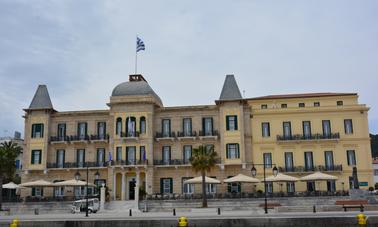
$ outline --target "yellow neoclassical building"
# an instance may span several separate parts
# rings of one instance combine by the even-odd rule
[[[240,173],[251,176],[252,163],[256,163],[257,177],[262,179],[263,168],[259,164],[265,163],[267,175],[272,175],[272,167],[276,166],[281,173],[296,177],[301,177],[318,171],[339,177],[336,181],[328,181],[317,184],[313,182],[268,183],[267,189],[270,193],[282,191],[291,193],[317,190],[330,191],[347,190],[353,186],[352,168],[357,167],[359,184],[364,190],[373,185],[373,175],[368,124],[368,106],[358,103],[358,95],[354,93],[323,93],[276,95],[252,98],[242,98],[234,75],[227,75],[219,98],[213,105],[165,107],[162,101],[149,85],[142,75],[129,75],[129,81],[119,84],[113,90],[106,110],[58,111],[54,109],[45,85],[39,86],[29,108],[25,109],[25,143],[22,182],[28,182],[40,179],[52,182],[73,179],[78,172],[85,181],[87,166],[89,182],[99,185],[105,183],[112,200],[138,200],[140,189],[148,194],[185,194],[200,193],[200,186],[183,184],[185,180],[200,175],[192,171],[189,161],[192,149],[200,145],[213,146],[219,157],[217,164],[207,175],[222,180]],[[51,196],[80,195],[84,192],[79,187],[74,189],[56,187],[51,190],[36,187],[31,190],[22,190],[22,196]],[[207,185],[208,193],[240,192],[253,193],[264,188],[261,183],[254,186],[249,184],[233,184]]]

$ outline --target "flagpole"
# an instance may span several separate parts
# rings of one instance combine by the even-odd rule
[[[135,50],[136,52],[135,52],[135,74],[137,74],[137,46],[136,46],[136,49]],[[136,40],[137,40],[137,36],[136,36]],[[137,44],[136,45],[137,45]]]

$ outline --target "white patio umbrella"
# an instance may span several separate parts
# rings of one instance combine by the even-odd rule
[[[70,187],[69,186],[73,187],[82,186],[86,186],[88,182],[79,180],[73,179],[70,180],[68,180],[54,183],[53,186],[66,186]],[[88,183],[88,186],[97,186],[91,183]]]
[[[223,180],[224,183],[259,183],[260,181],[259,179],[247,176],[242,174],[239,174],[233,177],[229,178]]]
[[[40,180],[35,180],[37,181],[33,181],[20,184],[19,186],[24,187],[52,187],[54,186],[53,183],[49,182],[50,181]]]
[[[202,176],[200,176],[184,181],[184,184],[198,184],[202,183]],[[219,184],[222,183],[218,180],[213,178],[207,177],[205,175],[205,183],[208,184]]]
[[[277,176],[275,176],[273,175],[266,178],[266,182],[295,182],[299,180],[298,178],[291,176],[280,173],[278,173]]]
[[[3,183],[2,188],[7,189],[17,189],[21,187],[13,182],[8,182],[10,183],[4,184]]]
[[[326,174],[318,171],[314,173],[300,178],[301,181],[321,181],[336,180],[339,178],[337,177],[332,175]]]

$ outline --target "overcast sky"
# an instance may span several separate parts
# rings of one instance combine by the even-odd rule
[[[150,1],[40,0],[0,0],[0,136],[12,135],[14,130],[23,131],[23,109],[29,106],[38,84],[47,84],[55,110],[59,111],[97,109],[105,109],[113,88],[118,84],[128,80],[128,75],[134,73],[136,33],[140,36],[146,45],[146,50],[139,53],[140,71],[161,98],[165,106],[211,104],[219,97],[223,82],[226,74],[235,74],[241,91],[245,90],[245,97],[277,94],[311,92],[359,92],[361,102],[371,107],[369,114],[370,131],[378,134],[378,1],[319,1],[248,0],[242,1],[193,1]]]

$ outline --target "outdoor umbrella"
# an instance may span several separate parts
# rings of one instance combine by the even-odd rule
[[[53,186],[70,186],[74,187],[79,186],[86,186],[88,182],[79,180],[73,179],[70,180],[68,180],[54,183]],[[88,183],[88,186],[95,186],[94,184],[90,183]]]
[[[52,187],[54,186],[53,183],[43,180],[35,180],[37,181],[33,181],[20,184],[19,186],[24,187]]]
[[[300,178],[301,181],[312,181],[316,182],[332,180],[336,180],[339,178],[337,177],[332,175],[326,174],[318,171],[314,173]]]
[[[198,184],[202,183],[202,176],[198,176],[200,177],[197,177],[184,181],[184,184]],[[222,183],[218,180],[213,178],[207,177],[205,175],[205,183],[208,184],[219,184]]]
[[[280,173],[278,173],[277,176],[275,176],[273,175],[266,178],[266,182],[295,182],[299,180],[298,178],[287,175]]]
[[[239,174],[233,177],[229,178],[228,178],[222,181],[225,183],[258,183],[261,181],[256,178],[251,177],[241,174]]]
[[[10,183],[4,184],[3,183],[2,188],[7,189],[17,189],[21,187],[13,182],[8,182]]]

